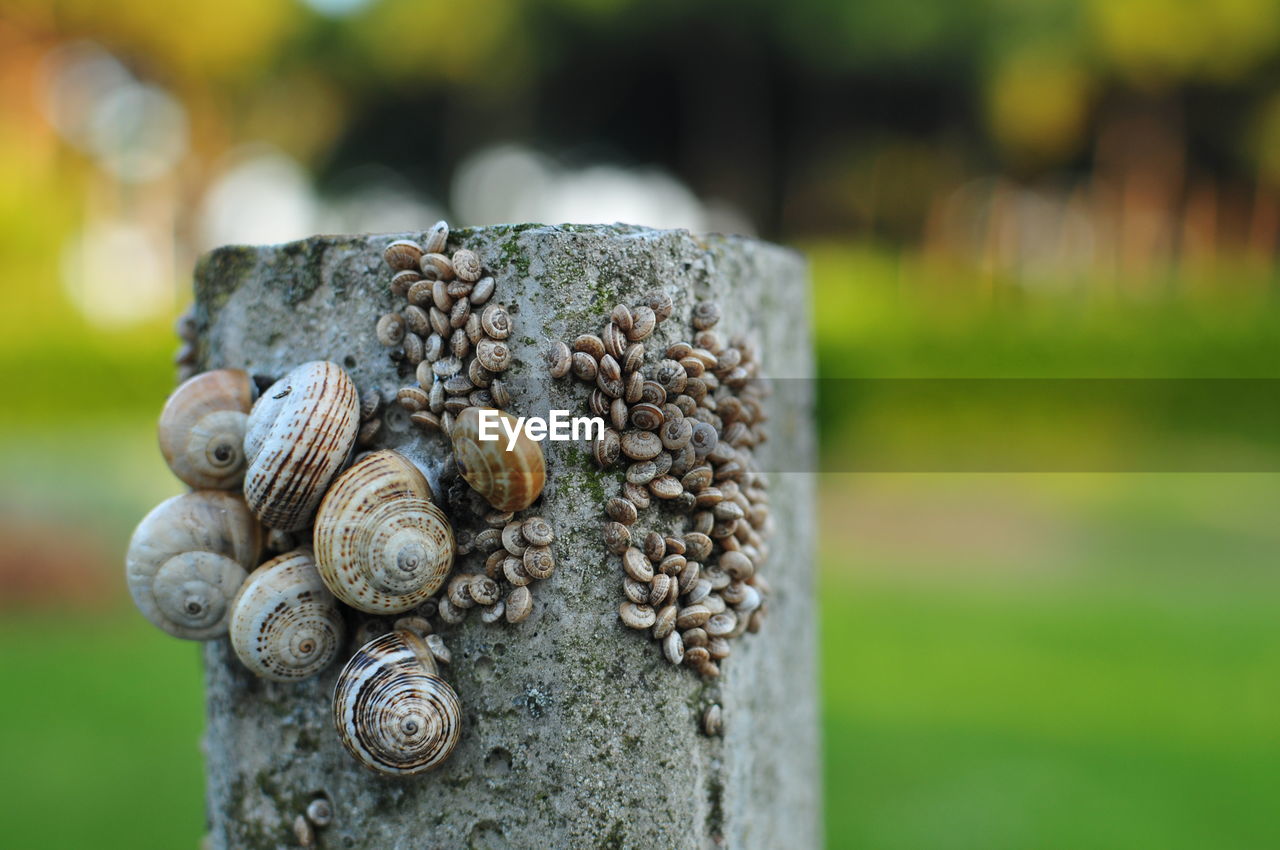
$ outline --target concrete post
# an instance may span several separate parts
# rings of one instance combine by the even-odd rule
[[[557,529],[557,573],[536,588],[534,613],[523,624],[483,624],[477,617],[440,629],[454,657],[445,671],[466,709],[463,740],[442,769],[411,779],[387,779],[365,771],[344,752],[330,721],[330,699],[340,662],[314,680],[285,685],[256,679],[238,663],[225,640],[206,645],[208,808],[213,847],[248,848],[290,846],[294,819],[317,794],[329,797],[334,823],[317,831],[317,846],[341,848],[815,848],[822,844],[814,589],[814,507],[811,475],[814,434],[806,388],[813,372],[805,268],[798,255],[755,240],[628,227],[519,225],[458,230],[449,245],[474,249],[497,279],[496,296],[513,314],[512,412],[530,415],[561,407],[585,414],[583,384],[549,377],[540,355],[547,341],[598,331],[613,305],[662,286],[675,300],[676,312],[655,334],[655,346],[687,336],[694,300],[714,297],[723,307],[722,331],[755,334],[767,378],[798,380],[770,399],[772,438],[757,454],[770,477],[776,529],[764,574],[773,590],[762,631],[738,638],[718,680],[708,682],[663,660],[658,644],[619,623],[621,568],[600,542],[604,500],[618,490],[621,472],[600,473],[583,445],[544,442],[549,474],[541,512]],[[281,246],[220,248],[200,260],[195,278],[199,361],[204,368],[237,367],[273,377],[306,360],[329,359],[345,366],[359,387],[380,386],[389,398],[407,382],[374,337],[375,322],[394,305],[380,251],[393,238],[423,238],[412,234],[316,238]],[[448,452],[443,437],[424,435],[394,410],[387,412],[378,445],[398,447],[437,475]],[[724,707],[723,738],[701,732],[701,711],[713,701]]]

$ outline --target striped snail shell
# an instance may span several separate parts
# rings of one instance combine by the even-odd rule
[[[286,532],[307,527],[328,483],[347,460],[359,428],[359,397],[355,386],[342,368],[329,361],[315,361],[298,366],[264,392],[249,415],[244,449],[248,464],[244,486],[246,502],[266,526]]]
[[[158,431],[160,448],[167,464],[178,478],[194,489],[229,489],[239,487],[244,474],[245,464],[243,443],[248,415],[253,403],[255,387],[248,373],[241,370],[222,369],[201,373],[184,382],[169,397],[160,416]]]
[[[454,424],[451,436],[456,461],[462,476],[491,506],[500,511],[520,511],[530,506],[539,496],[545,483],[545,465],[541,445],[527,436],[521,428],[513,449],[509,450],[506,430],[496,423],[485,433],[498,435],[497,439],[480,439],[480,413],[482,409],[506,421],[508,427],[515,429],[517,420],[504,412],[486,408],[468,407],[460,414]]]
[[[318,673],[333,661],[345,638],[345,626],[337,601],[323,584],[309,549],[299,549],[280,555],[257,568],[243,584],[232,603],[229,630],[233,650],[248,669],[260,677],[280,681],[298,680]]]
[[[316,519],[314,546],[317,565],[323,582],[341,601],[362,611],[377,614],[400,613],[421,604],[442,586],[453,566],[455,543],[449,520],[433,502],[429,483],[413,463],[394,450],[381,450],[368,454],[339,476],[322,501]]]
[[[259,557],[263,531],[238,494],[219,490],[201,490],[174,497],[154,508],[135,529],[126,556],[126,580],[135,605],[153,624],[175,637],[196,640],[209,640],[226,634],[232,599]]]
[[[432,653],[422,638],[408,630],[397,630],[374,639],[360,648],[339,674],[333,697],[334,721],[343,745],[360,763],[377,772],[394,775],[415,775],[435,768],[449,757],[461,735],[462,707],[454,690],[439,674]]]

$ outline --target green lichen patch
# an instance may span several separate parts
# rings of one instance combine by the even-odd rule
[[[706,833],[715,841],[722,841],[725,825],[724,800],[725,788],[724,782],[718,771],[712,771],[708,779],[707,787],[708,811],[706,826]]]
[[[627,846],[625,842],[625,823],[621,820],[614,820],[611,825],[609,832],[605,835],[597,846],[603,850],[622,850]]]
[[[194,289],[196,301],[213,321],[232,294],[250,281],[257,269],[259,253],[251,246],[226,246],[202,255],[197,261],[194,274]]]

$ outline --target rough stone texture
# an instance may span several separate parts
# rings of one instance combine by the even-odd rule
[[[777,526],[765,575],[774,590],[763,631],[739,638],[719,680],[710,682],[662,660],[658,644],[618,623],[622,569],[599,542],[603,500],[618,490],[621,472],[599,473],[582,444],[545,443],[549,472],[540,512],[557,528],[557,573],[535,586],[535,610],[524,624],[483,624],[474,614],[462,625],[441,627],[454,659],[447,672],[467,711],[463,740],[445,767],[412,780],[375,777],[347,757],[330,723],[330,697],[339,664],[307,683],[281,684],[254,679],[235,659],[226,640],[206,647],[208,804],[213,847],[256,848],[294,845],[291,822],[317,794],[333,802],[334,824],[318,832],[320,847],[367,848],[598,848],[811,848],[821,845],[819,740],[816,691],[812,480],[808,474],[771,474],[771,492]],[[583,413],[587,390],[579,381],[549,379],[539,355],[546,341],[596,331],[615,302],[633,303],[657,285],[675,298],[677,313],[658,329],[652,348],[689,335],[689,314],[697,298],[716,297],[725,309],[721,330],[756,334],[768,378],[809,378],[812,370],[805,267],[792,252],[752,240],[618,226],[521,226],[468,229],[452,235],[449,246],[476,250],[498,280],[497,296],[514,314],[513,412],[544,415],[552,407]],[[326,357],[347,367],[360,387],[378,385],[389,396],[406,381],[373,336],[377,316],[394,306],[380,249],[393,238],[422,238],[413,234],[317,238],[279,246],[222,248],[201,259],[195,275],[203,367],[239,367],[274,378],[299,362]],[[792,391],[771,400],[773,438],[759,454],[768,470],[810,470],[814,436],[805,392]],[[421,436],[395,407],[385,415],[383,442],[415,456],[437,483],[446,454],[444,438]],[[725,707],[724,738],[707,738],[700,730],[701,711],[714,700]],[[644,511],[636,528],[673,529],[676,517]]]

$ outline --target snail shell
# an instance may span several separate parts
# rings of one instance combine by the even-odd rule
[[[399,271],[416,269],[419,261],[424,252],[422,247],[412,240],[396,240],[386,246],[383,253],[384,261],[394,270]]]
[[[135,605],[153,624],[175,637],[196,640],[210,640],[226,633],[232,599],[259,557],[263,531],[237,494],[218,490],[203,490],[172,497],[153,509],[135,529],[126,557],[126,580]]]
[[[362,764],[377,772],[394,775],[413,775],[433,769],[449,758],[460,736],[462,721],[461,705],[453,688],[438,675],[437,664],[424,640],[410,631],[398,630],[374,639],[360,648],[339,674],[333,698],[333,717],[343,745]]]
[[[452,569],[456,543],[448,519],[432,501],[432,491],[424,476],[407,458],[392,450],[381,450],[367,455],[338,477],[324,498],[317,513],[314,543],[316,562],[323,582],[340,600],[357,609],[374,614],[401,613],[423,603],[441,587]]]
[[[266,526],[287,531],[307,527],[328,483],[347,460],[359,428],[359,393],[343,369],[330,361],[314,361],[295,368],[261,395],[249,416],[244,448],[248,463],[244,486],[246,502]]]
[[[301,548],[276,557],[256,569],[243,584],[232,603],[229,630],[233,650],[248,669],[260,677],[280,681],[298,680],[318,673],[332,662],[344,640],[345,625],[336,600],[322,582],[310,551]]]
[[[508,450],[505,429],[498,427],[499,439],[480,440],[480,407],[468,407],[456,419],[452,433],[452,445],[461,476],[498,511],[517,511],[525,509],[537,499],[545,483],[545,464],[540,444],[532,440],[521,430],[513,449]],[[514,418],[500,411],[493,411],[512,428],[517,424]]]
[[[167,464],[177,477],[194,489],[229,489],[238,487],[244,474],[245,462],[243,445],[247,419],[254,400],[254,385],[248,373],[241,370],[224,369],[200,373],[178,387],[168,399],[160,416],[158,432],[160,448]]]

